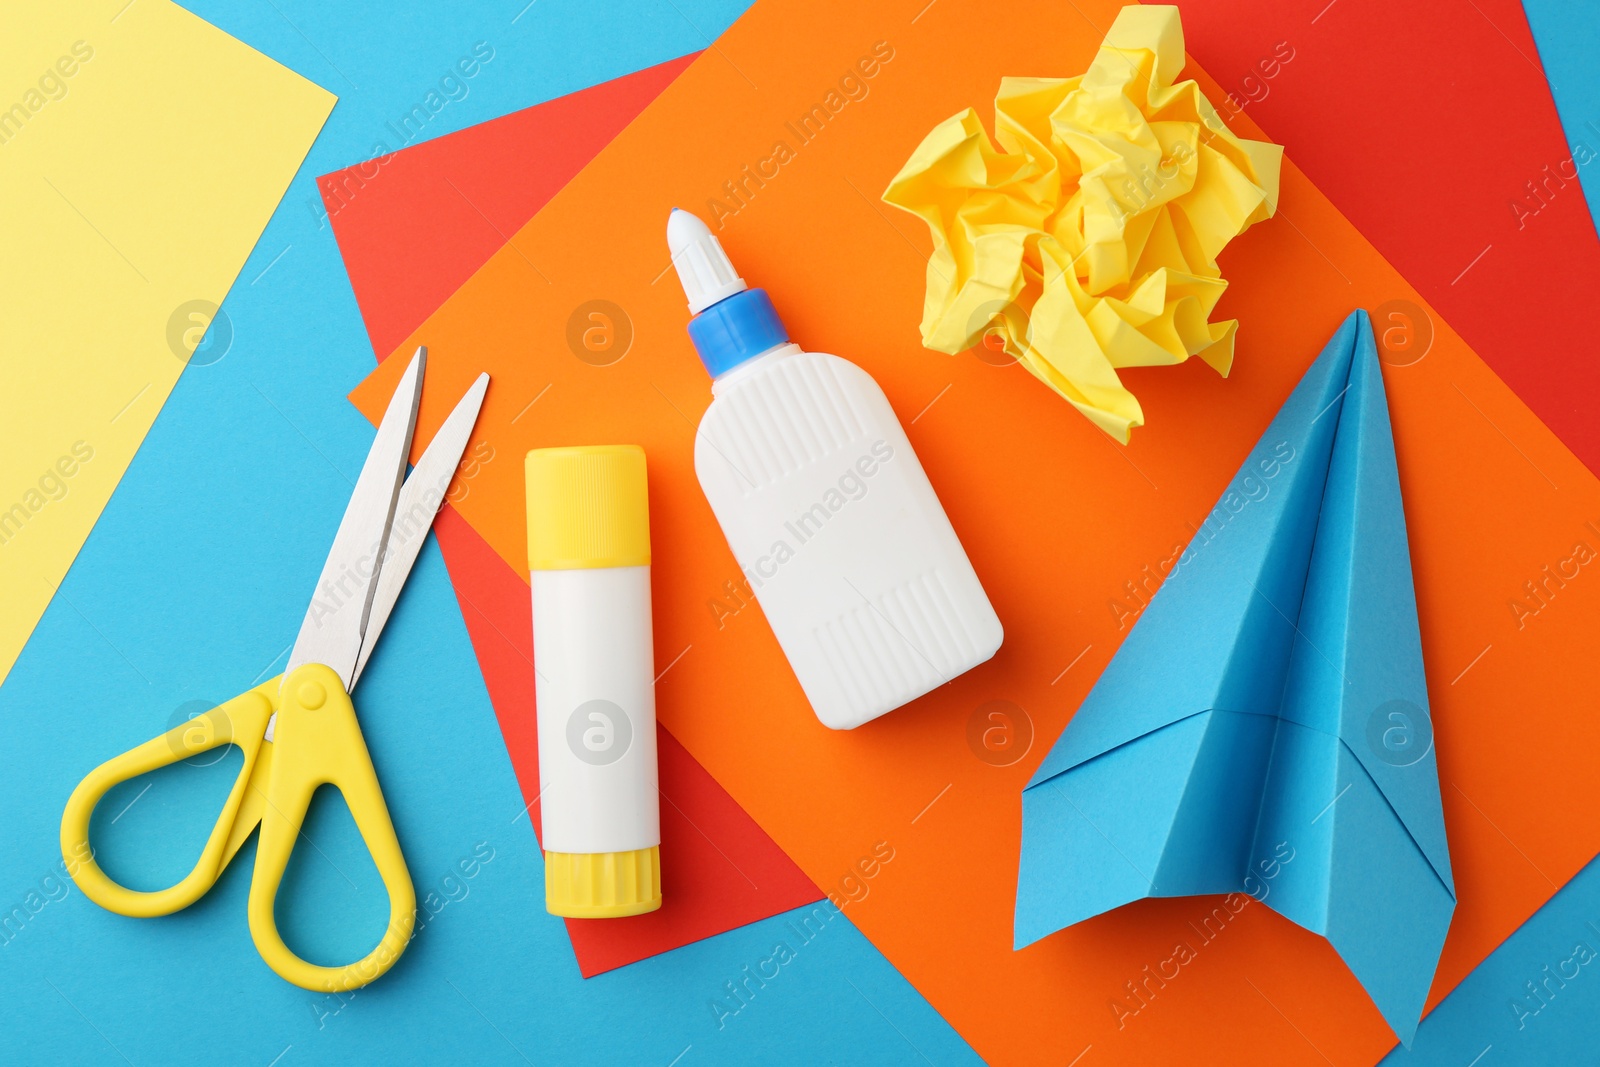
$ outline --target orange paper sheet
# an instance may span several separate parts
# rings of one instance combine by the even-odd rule
[[[1600,819],[1589,794],[1600,733],[1592,699],[1600,684],[1599,484],[1288,160],[1278,217],[1247,232],[1220,257],[1231,286],[1217,313],[1240,321],[1234,372],[1225,381],[1198,364],[1127,373],[1150,425],[1124,450],[994,353],[932,354],[918,344],[927,228],[877,202],[879,194],[929,127],[992,93],[1003,75],[1065,75],[1085,69],[1120,5],[1110,0],[1023,0],[1009,8],[1003,33],[980,0],[874,4],[762,0],[401,347],[430,345],[430,372],[417,439],[424,442],[478,370],[496,376],[476,432],[500,451],[610,441],[642,443],[651,459],[657,657],[693,646],[658,687],[660,718],[819,886],[832,887],[882,840],[897,851],[849,916],[990,1063],[1100,1063],[1241,1062],[1372,1064],[1394,1039],[1327,944],[1254,904],[1216,918],[1217,899],[1146,900],[1011,951],[1022,786],[1295,382],[1351,307],[1366,306],[1380,326],[1411,541],[1450,845],[1460,901],[1432,995],[1434,1003],[1600,849]],[[710,399],[709,384],[684,334],[684,301],[670,270],[662,230],[674,204],[717,217],[722,241],[752,283],[768,288],[798,343],[853,358],[877,378],[896,407],[1007,629],[997,657],[913,704],[848,734],[816,722],[757,606],[739,594],[739,572],[692,474],[693,428]],[[525,569],[520,466],[486,466],[460,510],[510,565]],[[353,397],[375,419],[403,362],[389,360]],[[583,337],[597,307],[614,329]],[[1186,71],[1217,99],[1220,90],[1191,63]],[[1231,120],[1240,136],[1264,136],[1242,115]]]

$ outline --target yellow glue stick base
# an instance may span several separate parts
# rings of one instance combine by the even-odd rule
[[[604,918],[634,916],[658,910],[661,904],[659,845],[627,852],[599,853],[561,853],[546,851],[546,905],[548,913],[567,918]]]

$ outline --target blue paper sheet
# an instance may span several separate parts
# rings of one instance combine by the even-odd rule
[[[1600,68],[1595,61],[1600,39],[1600,5],[1562,0],[1525,0],[1523,5],[1571,152],[1569,159],[1548,161],[1558,177],[1570,177],[1575,170],[1596,227],[1600,230]],[[1522,196],[1522,190],[1512,190],[1510,196]],[[1541,176],[1529,175],[1537,181]]]
[[[1600,859],[1586,866],[1473,971],[1424,1019],[1409,1049],[1397,1048],[1382,1061],[1382,1067],[1547,1067],[1593,1063],[1600,1040]]]

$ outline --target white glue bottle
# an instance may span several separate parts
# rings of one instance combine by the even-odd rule
[[[831,729],[851,729],[907,703],[992,657],[1002,642],[1002,627],[884,392],[864,370],[838,356],[803,351],[790,341],[765,290],[748,288],[703,220],[678,208],[669,217],[667,240],[693,316],[687,330],[713,380],[713,400],[699,425],[694,452],[697,476],[747,582],[820,721]]]
[[[549,913],[572,918],[621,917],[653,911],[661,907],[659,810],[650,581],[650,553],[645,458],[642,448],[624,445],[536,449],[527,454],[525,465],[528,544],[532,601],[542,836],[546,867],[546,906]]]

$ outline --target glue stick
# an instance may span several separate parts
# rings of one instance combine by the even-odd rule
[[[539,448],[526,454],[526,507],[536,675],[536,700],[547,911],[563,917],[598,918],[636,915],[660,908],[659,810],[645,454],[637,445]]]

